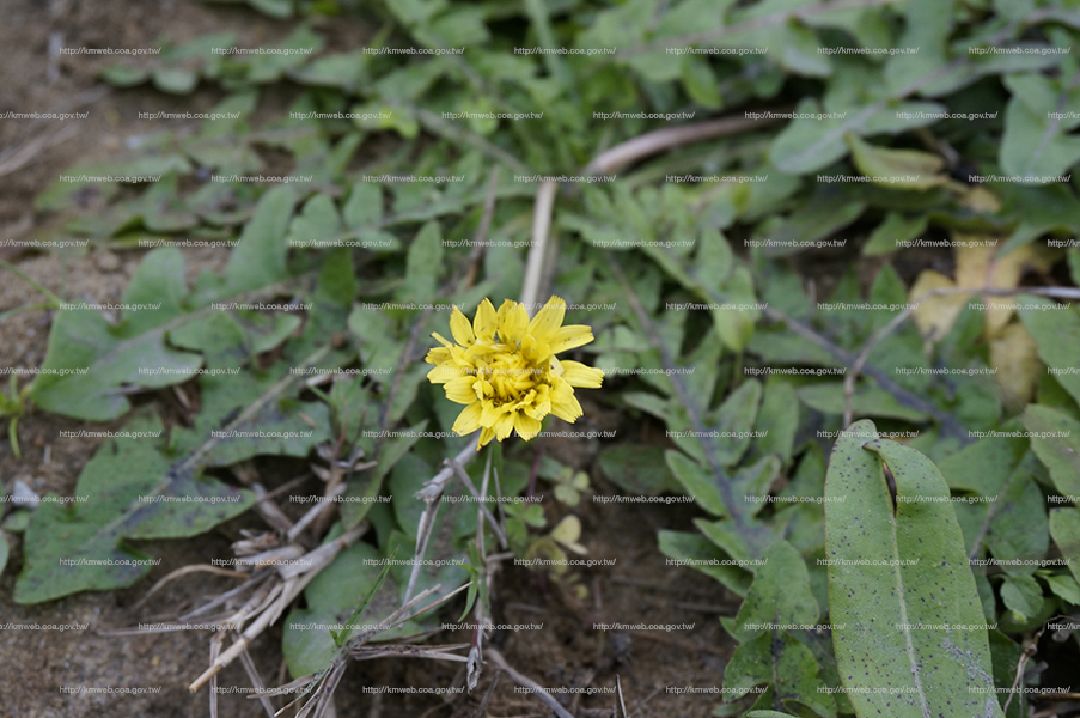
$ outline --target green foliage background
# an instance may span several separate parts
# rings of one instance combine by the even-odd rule
[[[392,504],[344,503],[331,536],[370,520],[377,537],[346,550],[307,590],[296,620],[340,617],[376,588],[397,599],[408,573],[394,569],[384,585],[364,558],[411,555],[420,504],[414,494],[467,439],[381,438],[392,429],[449,432],[454,410],[424,379],[427,336],[447,324],[443,313],[372,305],[454,303],[469,311],[483,298],[518,297],[527,252],[508,245],[473,254],[442,241],[475,237],[492,196],[491,241],[527,238],[537,185],[521,175],[578,175],[601,152],[647,131],[731,115],[750,121],[738,132],[683,146],[618,170],[613,181],[570,183],[558,195],[551,233],[559,240],[553,288],[571,303],[609,308],[572,311],[567,320],[594,326],[588,359],[610,373],[595,401],[630,424],[655,423],[671,438],[663,444],[602,443],[601,471],[629,493],[688,493],[702,509],[692,530],[659,532],[658,548],[671,558],[693,561],[745,603],[727,629],[738,644],[723,681],[732,690],[768,689],[718,707],[718,715],[870,716],[870,707],[818,689],[846,681],[829,631],[745,629],[746,621],[812,625],[831,616],[830,572],[819,560],[848,555],[827,543],[827,521],[840,529],[864,514],[830,516],[824,497],[830,438],[843,428],[844,380],[831,369],[847,366],[874,340],[851,399],[855,416],[874,420],[878,430],[913,433],[905,448],[844,447],[869,468],[848,479],[874,486],[883,524],[902,532],[937,531],[940,520],[958,528],[942,538],[942,555],[1009,561],[1074,560],[1068,567],[1024,564],[991,571],[962,567],[949,591],[995,629],[974,636],[979,667],[999,688],[1011,685],[1021,641],[1080,605],[1080,412],[1080,378],[1080,315],[1073,306],[1047,311],[1053,299],[1020,292],[1016,324],[1035,348],[1021,368],[1036,377],[1015,402],[989,371],[1021,371],[995,356],[983,311],[964,305],[933,342],[910,320],[876,341],[912,298],[922,269],[956,269],[951,251],[898,249],[898,243],[922,237],[993,239],[997,259],[1038,246],[1038,269],[1022,275],[1029,285],[1075,285],[1080,276],[1079,250],[1046,242],[1075,236],[1080,220],[1073,168],[1080,159],[1080,68],[1072,48],[1080,27],[1080,5],[1070,0],[866,0],[855,2],[688,0],[461,2],[410,0],[378,2],[250,0],[252,9],[291,21],[279,44],[302,53],[230,57],[211,50],[237,44],[229,34],[200,37],[144,63],[116,65],[102,79],[181,95],[215,87],[226,96],[196,133],[162,132],[139,151],[102,164],[74,166],[70,174],[162,176],[156,183],[56,183],[38,197],[37,210],[68,215],[65,230],[115,248],[133,248],[148,234],[237,242],[223,272],[186,283],[182,250],[148,251],[123,300],[159,306],[108,320],[94,310],[60,309],[53,318],[46,368],[91,368],[88,376],[43,375],[5,399],[8,415],[35,409],[93,422],[123,419],[130,431],[161,431],[158,409],[130,397],[184,384],[198,393],[200,410],[189,426],[172,425],[158,440],[118,439],[106,443],[83,471],[75,493],[96,497],[86,505],[47,504],[7,526],[25,533],[25,561],[15,599],[30,603],[131,585],[146,573],[136,568],[66,571],[57,558],[142,558],[141,539],[194,536],[251,508],[253,495],[214,471],[259,457],[313,457],[321,447],[374,462],[347,475],[349,496],[393,496]],[[465,48],[463,53],[399,55],[324,50],[326,18],[357,11],[372,18],[371,47]],[[881,465],[901,477],[921,460],[939,473],[927,483],[961,500],[893,517]],[[320,671],[335,651],[330,636],[286,631],[283,648],[294,676]],[[544,513],[522,509],[509,516],[508,530],[519,553],[544,529]],[[505,493],[520,492],[526,483],[528,454],[511,448],[503,468]],[[462,514],[438,550],[465,557],[476,519]],[[304,439],[216,439],[213,431],[223,428],[309,432]],[[312,391],[303,378],[339,366],[363,370]],[[818,47],[918,48],[915,54],[822,54]],[[310,176],[310,181],[273,186],[228,179],[259,174]],[[74,198],[87,190],[110,200],[107,211],[80,215]],[[614,53],[528,55],[520,47],[616,48]],[[764,181],[673,183],[671,175],[766,177]],[[219,310],[221,303],[291,303],[293,311]],[[969,716],[941,690],[931,695],[935,715]],[[677,54],[667,48],[764,48],[759,54]],[[422,582],[452,587],[468,578],[467,568],[453,567]],[[146,495],[219,497],[215,503],[139,503]],[[456,182],[385,182],[379,175],[454,175]],[[946,671],[953,658],[927,649],[923,671]],[[453,118],[461,113],[543,113],[527,119]],[[597,121],[592,112],[651,113],[654,117]],[[971,175],[1029,176],[1027,181],[976,183]],[[977,54],[969,49],[1026,46],[1024,54]],[[820,302],[874,305],[865,311],[830,311]],[[760,367],[800,367],[799,375],[755,372]],[[1022,432],[1062,432],[1055,438],[1027,438]],[[898,175],[916,178],[896,184],[871,179]],[[872,181],[827,182],[839,173]],[[237,375],[198,372],[236,367]]]

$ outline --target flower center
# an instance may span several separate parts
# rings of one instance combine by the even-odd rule
[[[526,360],[519,352],[506,351],[496,353],[477,362],[476,374],[486,382],[485,393],[487,395],[487,385],[491,387],[491,397],[496,404],[518,401],[531,389],[535,389],[538,384],[542,382],[544,371]]]

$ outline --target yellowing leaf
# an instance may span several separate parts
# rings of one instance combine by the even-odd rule
[[[574,516],[567,516],[554,528],[551,535],[557,542],[573,552],[580,554],[586,554],[586,548],[577,542],[581,535],[581,527],[580,520]]]
[[[926,270],[921,273],[910,291],[910,301],[920,303],[914,311],[915,321],[922,334],[932,341],[936,341],[946,334],[974,292],[960,292],[920,299],[923,295],[934,290],[952,288],[977,290],[988,287],[1003,289],[1013,289],[1017,287],[1024,271],[1031,268],[1046,272],[1053,259],[1044,249],[1031,245],[1025,245],[1000,257],[996,256],[997,248],[995,238],[954,234],[956,271],[955,281],[933,270]],[[1015,298],[1009,296],[989,295],[981,300],[990,307],[986,310],[986,336],[992,338],[998,335],[1009,322],[1016,310]]]
[[[957,294],[937,296],[926,299],[919,298],[934,290],[951,288],[956,285],[952,280],[938,272],[931,270],[923,270],[910,290],[910,300],[919,304],[913,311],[914,320],[921,333],[931,341],[936,341],[946,334],[967,302],[967,294]]]
[[[996,379],[1000,387],[1003,402],[1010,411],[1020,410],[1029,400],[1040,375],[1041,364],[1038,358],[1035,342],[1021,323],[1014,322],[1009,324],[995,337],[990,342],[990,363],[996,371]]]
[[[959,193],[959,204],[975,212],[990,213],[996,213],[1000,211],[1001,207],[1001,203],[997,196],[983,186],[976,185],[969,187],[964,186]]]
[[[995,256],[997,251],[995,245],[979,246],[961,245],[956,248],[956,282],[958,286],[975,288],[990,287],[1009,289],[1015,288],[1027,267],[1046,268],[1048,259],[1033,245],[1028,244],[1000,257]],[[986,312],[987,321],[986,330],[987,336],[994,337],[1008,323],[1015,311],[1016,304],[1014,297],[998,296],[988,296],[984,301],[992,306]],[[987,238],[955,235],[956,242],[985,242]]]
[[[874,183],[887,187],[901,189],[925,189],[947,183],[947,177],[941,174],[944,163],[940,157],[930,153],[912,150],[900,150],[878,147],[865,142],[850,132],[845,138],[851,150],[855,166],[864,176],[872,178]]]

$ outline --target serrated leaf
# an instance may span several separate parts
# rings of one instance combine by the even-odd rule
[[[329,439],[330,431],[328,406],[321,402],[303,402],[287,399],[270,403],[248,421],[235,427],[235,433],[223,437],[204,457],[208,466],[227,466],[246,460],[258,455],[271,455],[301,457],[306,456],[315,445]]]
[[[149,556],[130,543],[129,539],[195,536],[246,510],[253,501],[250,492],[238,490],[167,460],[154,441],[147,438],[115,438],[104,445],[82,469],[74,494],[94,497],[90,501],[67,504],[51,501],[42,503],[34,512],[24,540],[26,562],[14,589],[17,603],[39,603],[84,590],[105,590],[129,586],[150,570]],[[132,432],[161,432],[162,425],[157,419],[133,421],[124,428]]]
[[[602,448],[597,458],[600,469],[607,478],[620,488],[636,495],[654,496],[659,494],[678,491],[678,484],[672,476],[665,462],[665,451],[661,447],[626,444],[619,444]]]
[[[286,184],[270,189],[259,201],[226,265],[225,274],[229,288],[234,291],[245,291],[281,280],[286,277],[287,231],[295,200],[294,190]]]
[[[1073,577],[1080,581],[1080,509],[1070,507],[1054,509],[1050,512],[1049,519],[1050,534],[1061,553],[1069,561],[1068,565]]]
[[[704,509],[717,516],[728,516],[728,508],[721,493],[707,472],[695,462],[679,451],[670,450],[665,453],[667,464],[676,479],[690,496]]]
[[[752,693],[756,686],[768,685],[770,689],[758,696],[757,705],[780,705],[787,709],[800,711],[799,705],[806,705],[814,715],[830,718],[835,715],[835,701],[832,695],[821,690],[825,687],[819,674],[819,665],[811,650],[791,634],[784,632],[779,637],[763,634],[738,646],[724,670],[724,690],[735,698],[740,698]]]
[[[738,595],[745,595],[751,583],[751,572],[726,562],[728,558],[715,544],[696,532],[686,532],[666,530],[660,530],[658,534],[659,548],[666,557],[677,562],[686,562],[687,566],[710,576]]]
[[[1035,341],[1039,356],[1058,382],[1067,390],[1074,400],[1080,403],[1080,374],[1076,370],[1080,355],[1080,318],[1075,311],[1044,298],[1024,295],[1018,303],[1018,311],[1021,320]]]
[[[772,635],[775,631],[766,624],[816,625],[819,617],[819,607],[811,591],[809,574],[806,565],[798,551],[785,541],[779,541],[767,550],[764,556],[766,563],[756,571],[754,580],[734,619],[724,627],[741,643],[761,635]]]
[[[138,268],[124,296],[124,303],[144,306],[127,308],[118,324],[111,324],[97,311],[82,308],[62,309],[54,319],[43,367],[49,370],[38,375],[29,387],[29,397],[41,408],[60,414],[88,420],[110,420],[122,415],[130,406],[123,389],[133,387],[145,388],[166,386],[189,379],[203,363],[198,355],[174,350],[165,345],[165,337],[171,325],[184,316],[183,298],[185,294],[183,259],[178,249],[164,248],[148,253]]]
[[[1080,496],[1080,424],[1059,410],[1035,404],[1028,406],[1023,415],[1023,421],[1026,428],[1031,434],[1031,445],[1035,453],[1048,469],[1055,486],[1061,494],[1073,497]]]
[[[410,245],[408,251],[405,278],[397,297],[404,302],[428,303],[434,300],[437,290],[438,280],[442,270],[443,250],[442,240],[438,223],[429,221],[423,227]]]
[[[801,102],[796,111],[807,117],[793,120],[775,138],[770,149],[770,161],[783,172],[793,174],[804,174],[820,170],[846,155],[848,150],[844,140],[846,134],[853,133],[859,136],[868,136],[876,134],[891,134],[932,123],[933,119],[903,119],[904,117],[917,118],[945,111],[941,105],[933,103],[906,102],[890,106],[884,103],[868,105],[842,110],[836,116],[822,115],[822,107],[817,100],[808,98]]]
[[[864,387],[856,389],[852,402],[853,410],[856,415],[901,419],[914,422],[927,420],[926,414],[920,410],[907,406],[886,391],[877,387]],[[829,382],[801,388],[797,391],[800,400],[808,406],[823,413],[833,415],[842,415],[846,406],[841,382]]]

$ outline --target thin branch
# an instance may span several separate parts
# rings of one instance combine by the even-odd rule
[[[425,502],[425,508],[421,515],[418,525],[414,560],[403,598],[403,604],[408,604],[419,575],[420,563],[427,549],[427,545],[434,527],[434,516],[447,482],[455,476],[454,465],[467,463],[477,452],[476,446],[471,440],[454,459],[448,459],[446,466],[422,487],[417,493],[417,497]]]
[[[265,685],[260,676],[252,658],[249,652],[246,649],[242,651],[240,656],[241,662],[256,692],[256,697],[260,702],[269,718],[274,718],[275,711],[265,691]]]
[[[491,526],[497,537],[502,547],[506,548],[508,544],[506,535],[502,528],[485,504],[486,494],[486,487],[482,490],[478,490],[473,483],[471,479],[460,464],[454,462],[452,465],[456,474],[477,502],[478,504],[478,519],[486,519]],[[477,522],[482,526],[482,521]]]

